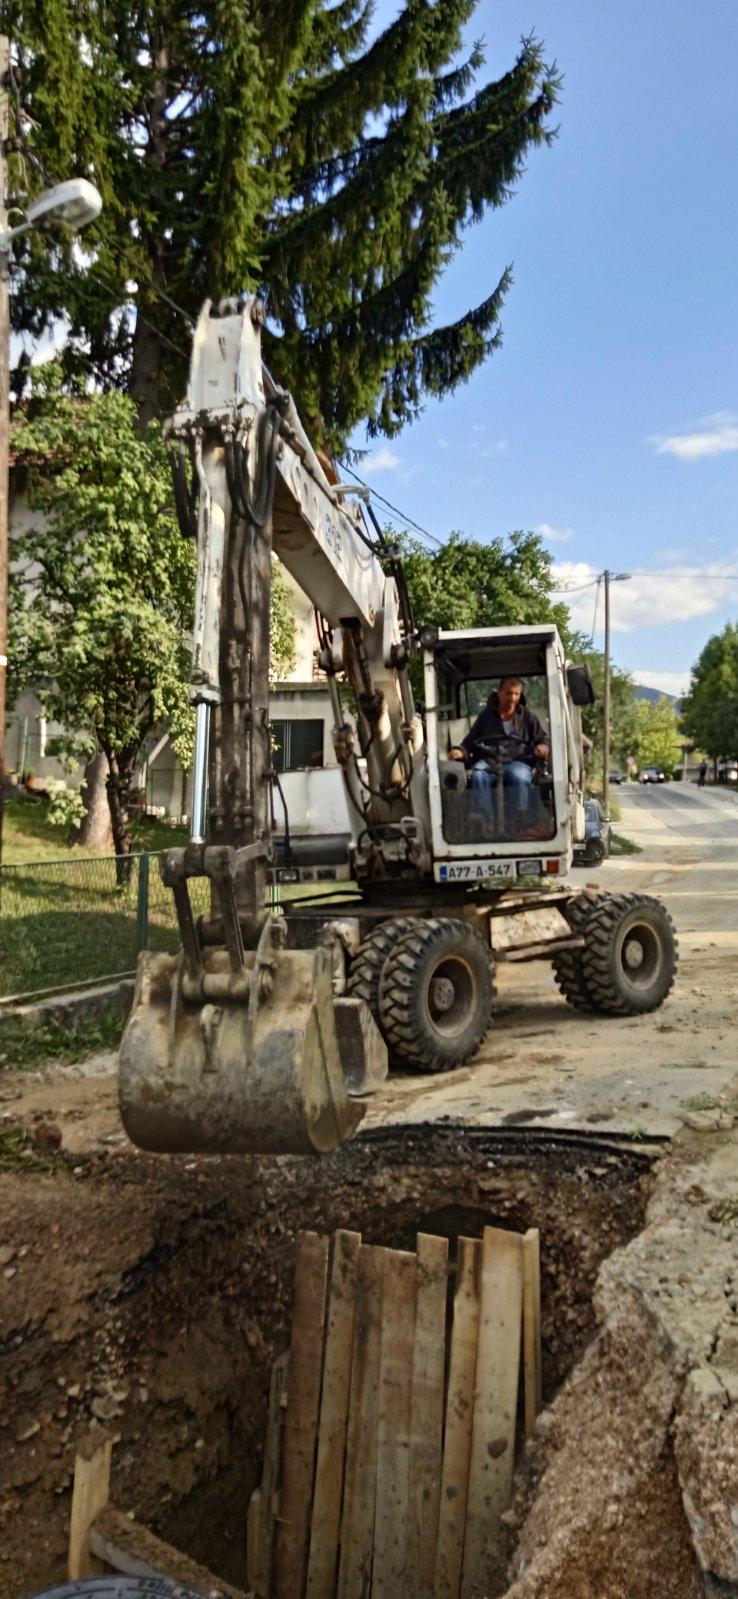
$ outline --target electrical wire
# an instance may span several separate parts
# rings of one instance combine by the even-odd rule
[[[340,460],[340,464],[343,470],[347,471],[354,480],[367,490],[373,497],[404,522],[407,527],[422,535],[439,548],[444,548],[443,541],[439,539],[433,534],[387,499],[363,479],[344,461]]]
[[[591,640],[593,646],[594,644],[597,616],[600,594],[600,579],[597,580],[594,609],[591,631]]]

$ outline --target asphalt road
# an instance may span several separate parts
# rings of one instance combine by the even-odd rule
[[[642,854],[610,858],[599,870],[575,869],[572,883],[596,882],[617,892],[640,889],[663,898],[675,921],[680,945],[680,971],[674,992],[660,1010],[643,1018],[619,1019],[581,1015],[567,1006],[559,994],[548,964],[499,967],[496,1021],[473,1065],[445,1076],[397,1076],[370,1102],[367,1124],[459,1119],[484,1125],[534,1125],[642,1135],[671,1135],[687,1115],[718,1108],[732,1097],[729,1085],[736,1074],[734,1018],[738,1004],[738,794],[675,784],[654,787],[630,785],[617,791],[622,817],[615,829],[641,846]]]

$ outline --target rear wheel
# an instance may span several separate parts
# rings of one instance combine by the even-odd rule
[[[481,1044],[490,1023],[494,993],[491,951],[467,923],[449,918],[415,922],[401,938],[385,964],[379,987],[379,1004],[382,1029],[396,1063],[421,1071],[437,1072],[457,1068],[471,1058]]]
[[[347,983],[347,995],[362,999],[368,1006],[379,1028],[383,1032],[379,1006],[379,985],[386,961],[397,943],[398,939],[413,926],[410,918],[393,918],[381,923],[364,939],[355,958],[352,963]]]
[[[650,896],[637,894],[603,896],[587,924],[585,947],[581,953],[583,977],[595,1007],[606,1013],[622,1015],[642,1014],[655,1010],[664,1002],[674,983],[678,961],[678,948],[673,922],[663,904]]]
[[[569,1004],[575,1008],[584,1011],[595,1011],[598,1007],[591,992],[583,967],[584,947],[560,951],[553,960],[553,969],[556,983]],[[585,893],[564,903],[562,910],[573,934],[587,939],[589,924],[593,915],[601,904],[602,896]]]

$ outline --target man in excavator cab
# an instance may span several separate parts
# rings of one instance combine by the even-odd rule
[[[449,751],[449,759],[472,763],[470,786],[480,813],[492,816],[493,794],[499,782],[498,767],[502,768],[502,786],[510,792],[505,798],[505,812],[510,836],[521,837],[529,817],[531,790],[536,775],[545,775],[545,767],[550,751],[547,732],[539,717],[527,706],[522,679],[514,674],[501,677],[498,689],[492,692],[467,736]]]

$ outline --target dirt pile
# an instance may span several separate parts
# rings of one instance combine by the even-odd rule
[[[711,1138],[687,1132],[660,1171],[643,1231],[602,1265],[596,1297],[599,1333],[550,1409],[540,1419],[509,1521],[518,1538],[508,1599],[648,1599],[692,1599],[738,1592],[738,1196],[735,1183],[735,1138],[730,1133]]]

